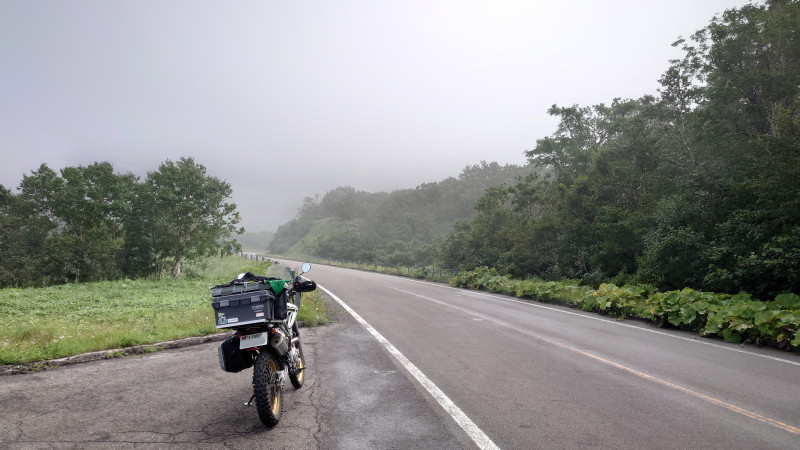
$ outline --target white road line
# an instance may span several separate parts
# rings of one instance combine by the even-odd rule
[[[357,313],[330,291],[322,286],[317,286],[335,300],[349,313],[379,342],[391,353],[443,408],[467,434],[480,449],[499,449],[488,436],[425,375],[387,340]]]

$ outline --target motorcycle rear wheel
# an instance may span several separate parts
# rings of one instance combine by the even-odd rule
[[[268,351],[262,351],[257,356],[254,364],[253,383],[256,408],[260,419],[265,426],[269,427],[273,427],[279,422],[282,411],[282,388],[277,381],[280,366],[277,358]]]
[[[305,363],[301,341],[299,340],[299,330],[296,323],[293,327],[293,335],[298,338],[298,341],[292,346],[296,346],[298,354],[298,363],[295,371],[292,370],[290,364],[289,379],[296,390],[303,387]]]

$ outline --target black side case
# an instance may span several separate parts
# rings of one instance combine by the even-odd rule
[[[274,311],[274,318],[278,320],[285,320],[288,315],[288,309],[287,304],[288,298],[286,290],[283,290],[275,299],[273,313]]]
[[[239,340],[236,334],[223,341],[219,345],[218,351],[220,367],[225,371],[235,373],[252,367],[253,363],[252,356],[247,352],[239,349]]]

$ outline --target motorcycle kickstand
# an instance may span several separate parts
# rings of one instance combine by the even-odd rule
[[[245,403],[244,406],[249,407],[251,406],[253,401],[255,397],[255,394],[253,394],[248,402]]]

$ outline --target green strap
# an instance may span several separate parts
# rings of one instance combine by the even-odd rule
[[[290,284],[291,280],[270,280],[268,281],[272,289],[275,294],[279,294],[284,290],[286,282]]]

